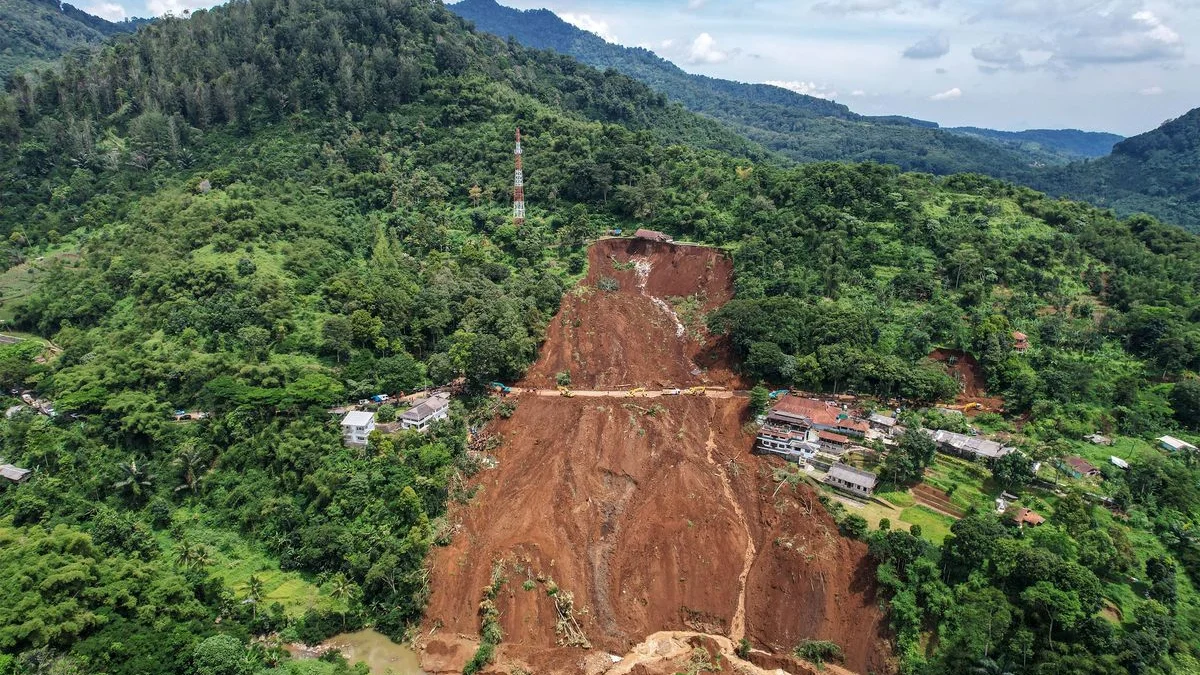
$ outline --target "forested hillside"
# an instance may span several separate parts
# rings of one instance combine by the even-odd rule
[[[0,84],[18,67],[50,61],[79,45],[95,45],[115,34],[132,32],[148,20],[136,19],[114,23],[89,14],[71,5],[54,0],[0,0]]]
[[[1200,231],[1200,107],[1174,120],[1169,121],[1156,129],[1118,143],[1110,156],[1093,162],[1080,163],[1050,171],[1036,179],[1033,184],[1052,192],[1110,207],[1122,215],[1144,212],[1195,231]]]
[[[1023,148],[1030,152],[1044,151],[1050,153],[1058,159],[1079,159],[1104,157],[1113,152],[1113,146],[1125,138],[1115,134],[1099,132],[1088,132],[1077,130],[1058,130],[1036,129],[1013,132],[971,127],[953,127],[945,130],[956,133],[991,139],[1001,143],[1013,145]]]
[[[504,37],[511,36],[527,46],[567,54],[598,68],[611,68],[642,81],[693,111],[724,121],[761,144],[799,161],[873,161],[894,164],[904,169],[938,174],[971,171],[1017,180],[1038,164],[1060,164],[1077,158],[1095,156],[1093,147],[1082,153],[1080,134],[1092,142],[1091,136],[1079,131],[1047,131],[1014,136],[1004,132],[968,133],[964,130],[940,130],[936,124],[898,118],[860,116],[841,104],[763,84],[748,84],[690,74],[648,50],[611,44],[596,35],[568,24],[548,10],[518,10],[500,5],[494,0],[465,0],[449,6],[452,11],[472,21],[478,29]]]
[[[565,289],[585,271],[584,244],[611,228],[650,227],[728,248],[734,260],[738,296],[709,321],[728,336],[748,376],[782,384],[938,399],[954,384],[926,355],[936,346],[978,353],[990,386],[1046,442],[1109,427],[1139,436],[1200,425],[1191,373],[1200,368],[1200,245],[1194,236],[1146,218],[1129,220],[977,176],[935,177],[872,164],[774,165],[764,150],[627,77],[472,31],[444,7],[419,0],[254,0],[168,20],[14,82],[0,98],[0,228],[4,242],[3,311],[30,339],[0,348],[0,384],[54,401],[55,417],[25,409],[0,422],[0,457],[36,472],[30,482],[0,491],[0,672],[175,672],[243,672],[280,663],[279,639],[309,642],[366,622],[397,638],[419,617],[427,595],[426,552],[453,534],[444,512],[479,466],[466,451],[466,427],[492,415],[482,391],[491,380],[514,380],[529,366]],[[941,587],[934,551],[876,551],[900,575],[886,580],[904,649],[914,649],[913,631],[956,637],[930,643],[915,672],[961,672],[961,664],[998,651],[1046,672],[1165,673],[1194,663],[1200,616],[1193,583],[1200,561],[1195,467],[1168,457],[1123,496],[1137,537],[1129,569],[1161,557],[1172,591],[1111,622],[1098,618],[1101,590],[1131,588],[1124,579],[1065,543],[1040,567],[1052,581],[1065,568],[1072,577],[1038,595],[1001,558],[958,560]],[[460,379],[468,390],[447,424],[430,435],[402,434],[361,449],[344,448],[330,407],[366,396]],[[969,632],[953,598],[985,598],[1015,617],[985,639]],[[519,229],[509,219],[513,129],[523,128],[529,220]],[[1011,330],[1028,332],[1036,347],[1023,356],[1012,350]],[[175,409],[209,413],[198,421],[173,422]],[[904,587],[925,578],[937,595]],[[315,664],[304,672],[336,673],[335,664]]]

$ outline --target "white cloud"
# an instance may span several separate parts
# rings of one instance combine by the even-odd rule
[[[665,39],[660,44],[660,49],[669,49],[674,46],[676,40],[672,39]]]
[[[88,5],[82,7],[83,11],[110,21],[117,22],[124,20],[127,14],[123,6],[113,2],[105,2],[101,1]]]
[[[851,97],[861,97],[866,96],[866,91],[859,89],[851,92]]]
[[[903,51],[902,56],[909,59],[935,59],[946,55],[950,50],[950,42],[948,37],[944,34],[934,34],[923,38]]]
[[[1156,85],[1141,89],[1138,93],[1143,96],[1156,96],[1160,95],[1164,93],[1164,89],[1161,87]]]
[[[913,10],[926,9],[938,9],[941,5],[943,0],[822,0],[813,5],[812,9],[818,12],[830,14],[857,14],[880,13],[891,11],[906,13]]]
[[[829,88],[825,85],[819,85],[814,82],[794,81],[785,81],[774,80],[763,82],[766,84],[790,90],[796,93],[808,96],[830,100],[836,99],[838,92]]]
[[[595,18],[588,14],[579,14],[567,12],[558,14],[561,19],[581,29],[595,34],[608,42],[613,43],[617,43],[617,38],[611,31],[608,22]]]
[[[715,39],[709,34],[705,32],[696,37],[689,48],[688,61],[694,64],[715,64],[724,62],[737,53],[723,51],[717,48]]]
[[[703,8],[708,2],[708,0],[688,0],[687,7],[688,11],[694,11]]]
[[[963,93],[960,88],[956,87],[949,90],[929,96],[931,101],[947,101],[961,98]]]

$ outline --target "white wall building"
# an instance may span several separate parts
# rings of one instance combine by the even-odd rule
[[[426,431],[434,422],[448,418],[450,397],[447,393],[440,393],[415,404],[411,409],[400,415],[399,419],[403,429],[409,430]]]
[[[341,422],[344,444],[351,446],[366,446],[369,434],[375,427],[375,413],[366,411],[351,411],[345,415]]]

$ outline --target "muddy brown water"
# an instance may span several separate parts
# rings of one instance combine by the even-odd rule
[[[295,658],[316,658],[321,651],[337,648],[349,663],[365,662],[373,675],[425,675],[419,666],[419,657],[415,651],[406,646],[395,643],[382,634],[374,630],[367,629],[338,635],[323,642],[319,651],[309,652],[292,651]]]

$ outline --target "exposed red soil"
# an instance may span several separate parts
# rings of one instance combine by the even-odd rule
[[[472,480],[479,493],[449,514],[456,527],[451,544],[432,553],[431,593],[424,629],[423,669],[431,673],[456,672],[470,656],[479,630],[479,605],[496,563],[503,563],[505,580],[495,598],[504,637],[493,670],[506,673],[518,666],[537,673],[667,673],[684,669],[671,658],[643,658],[648,637],[665,630],[748,638],[754,646],[783,654],[803,638],[832,639],[845,649],[847,669],[860,672],[891,672],[886,624],[874,591],[874,571],[863,544],[840,537],[835,524],[806,486],[775,491],[771,459],[750,454],[754,438],[743,433],[748,401],[744,398],[662,397],[653,399],[561,398],[522,394],[512,418],[496,420],[488,429],[503,440],[495,454],[499,464]],[[636,314],[661,311],[627,290],[629,279],[621,276],[622,290],[580,309],[594,326],[617,325],[604,312],[629,312],[609,339],[582,339],[558,327],[551,331],[543,352],[571,355],[575,385],[599,388],[642,372],[657,373],[663,384],[690,385],[676,342],[638,339],[638,350],[605,351],[633,330],[647,330],[655,321]],[[592,248],[592,275],[614,275],[607,255],[650,256],[653,268],[646,282],[647,291],[682,296],[710,287],[709,298],[729,299],[728,260],[707,249],[607,240]],[[573,618],[592,648],[564,647],[551,585],[574,596]],[[561,366],[545,355],[525,386],[545,386]],[[706,375],[731,372],[722,359]],[[615,666],[606,654],[631,656]]]
[[[529,369],[521,386],[544,388],[554,386],[556,373],[569,371],[573,387],[584,389],[683,386],[691,384],[745,387],[728,365],[728,350],[723,340],[708,335],[703,329],[703,316],[733,297],[732,262],[718,249],[625,239],[606,239],[590,247],[588,275],[581,285],[564,297],[560,310],[550,323],[538,361]],[[671,299],[694,297],[698,306],[692,321],[680,330]],[[600,284],[605,277],[617,281],[619,290],[601,291]]]
[[[957,404],[977,403],[983,406],[984,411],[999,412],[1004,409],[1004,399],[1000,397],[990,396],[986,390],[980,366],[976,359],[971,354],[958,350],[936,349],[928,357],[945,365],[950,374],[960,383],[961,391],[956,400]],[[969,415],[977,411],[968,411]]]

